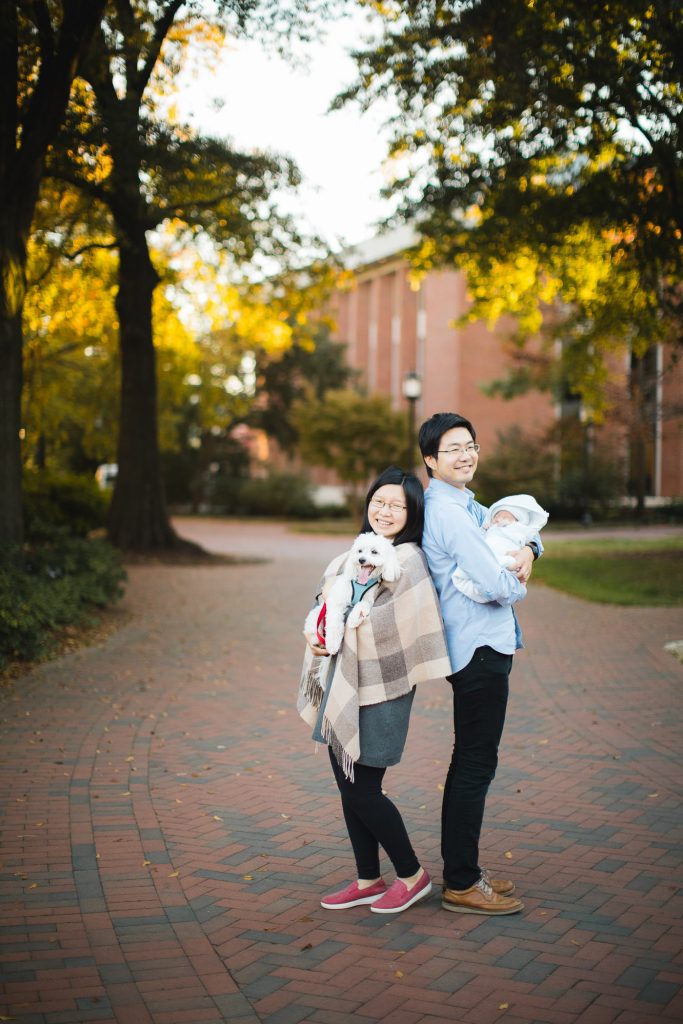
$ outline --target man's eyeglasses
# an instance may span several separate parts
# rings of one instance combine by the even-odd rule
[[[383,510],[386,506],[392,513],[397,515],[406,510],[406,506],[395,502],[388,503],[380,499],[372,498],[369,503],[370,507],[378,511]]]
[[[437,450],[440,453],[457,456],[468,455],[473,456],[479,453],[481,445],[477,443],[474,443],[466,446],[455,445],[447,449]]]

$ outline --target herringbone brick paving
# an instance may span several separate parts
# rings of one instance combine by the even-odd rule
[[[514,659],[510,713],[484,833],[485,864],[515,879],[526,906],[523,915],[496,920],[442,912],[437,894],[394,919],[370,914],[366,907],[332,914],[317,905],[322,892],[352,877],[352,861],[326,756],[317,754],[293,707],[302,649],[301,622],[324,563],[343,546],[339,539],[295,537],[277,526],[185,522],[182,528],[216,549],[265,554],[266,564],[204,568],[134,568],[126,602],[134,618],[104,644],[41,667],[16,682],[2,704],[3,839],[2,900],[3,981],[0,1017],[35,1024],[202,1024],[214,1021],[328,1024],[453,1024],[644,1024],[682,1019],[680,732],[683,669],[661,646],[683,633],[680,610],[596,607],[533,585],[521,616],[528,648]],[[386,786],[404,812],[415,847],[437,882],[439,801],[452,740],[450,692],[444,683],[418,693],[404,762],[387,774]]]

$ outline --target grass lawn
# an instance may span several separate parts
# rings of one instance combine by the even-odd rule
[[[661,606],[683,606],[683,535],[679,537],[633,540],[614,538],[599,540],[553,540],[548,546],[543,558],[534,565],[533,582],[540,581],[559,590],[587,600],[622,605]],[[355,536],[358,527],[356,520],[340,518],[291,523],[289,529],[295,532],[316,533]]]
[[[649,540],[622,540],[618,539],[552,542],[542,558],[534,566],[533,579],[578,597],[596,602],[623,605],[662,606],[683,606],[683,536]]]

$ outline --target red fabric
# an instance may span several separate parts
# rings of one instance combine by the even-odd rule
[[[321,646],[325,647],[325,631],[326,609],[326,601],[322,605],[317,621],[316,630],[317,638]]]

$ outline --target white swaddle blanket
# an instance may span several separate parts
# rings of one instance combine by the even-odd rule
[[[507,567],[515,561],[507,552],[518,550],[533,539],[548,521],[548,514],[531,495],[517,494],[499,500],[491,506],[482,527],[483,535],[502,567]],[[480,603],[487,603],[489,599],[470,575],[457,567],[452,576],[452,581],[457,589],[471,599]],[[506,510],[515,516],[515,522],[493,525],[492,520],[500,510]]]

